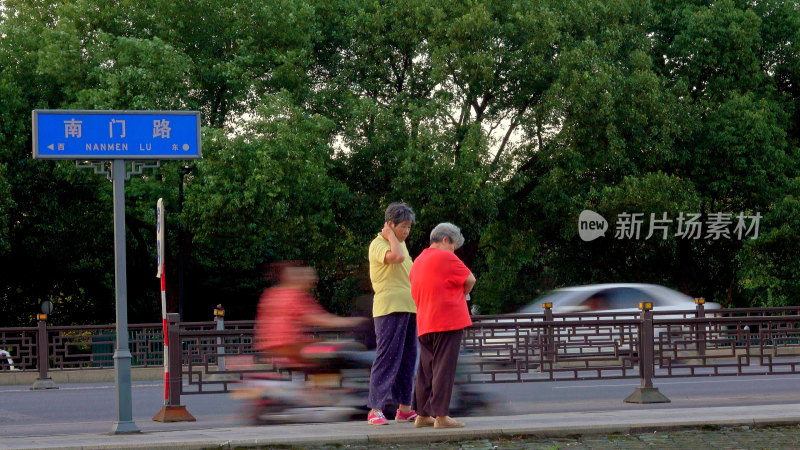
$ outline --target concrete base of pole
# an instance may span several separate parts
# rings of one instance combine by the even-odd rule
[[[48,378],[40,378],[36,379],[30,388],[30,390],[35,390],[56,389],[60,389],[49,376]]]
[[[140,431],[136,425],[133,421],[117,421],[112,425],[112,430],[109,434],[113,435],[124,434],[128,434],[139,433]]]
[[[187,411],[185,406],[165,406],[153,417],[152,421],[167,422],[193,422],[197,420]]]
[[[623,401],[627,403],[637,403],[641,404],[654,403],[669,403],[670,401],[667,397],[660,393],[659,388],[649,388],[639,387],[629,396]]]

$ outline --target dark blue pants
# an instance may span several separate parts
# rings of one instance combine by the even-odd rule
[[[416,313],[393,313],[388,315],[374,318],[377,348],[375,360],[373,364],[370,379],[370,387],[367,407],[375,409],[383,410],[389,394],[397,404],[411,405],[414,373],[417,355],[417,334]]]

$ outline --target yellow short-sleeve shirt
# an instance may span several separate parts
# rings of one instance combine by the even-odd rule
[[[411,295],[411,288],[409,276],[412,265],[412,259],[408,252],[405,242],[401,242],[401,247],[405,255],[404,262],[396,264],[388,264],[384,262],[386,253],[391,249],[389,242],[379,234],[371,243],[369,249],[370,277],[373,289],[375,293],[373,301],[373,317],[378,317],[397,312],[403,312],[416,313],[416,306]]]

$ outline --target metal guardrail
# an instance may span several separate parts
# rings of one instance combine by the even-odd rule
[[[647,312],[622,314],[594,313],[555,314],[547,310],[544,314],[485,316],[473,316],[473,324],[464,334],[463,380],[470,383],[489,383],[641,378],[645,387],[655,379],[672,377],[795,374],[800,373],[800,307],[731,309],[705,311],[700,304],[697,309],[678,312]],[[169,372],[183,374],[179,395],[228,392],[236,382],[253,372],[278,371],[274,363],[254,351],[254,321],[173,323],[179,332],[170,334],[170,347],[180,351],[180,358],[169,358],[182,365]],[[114,326],[46,327],[49,368],[67,370],[99,369],[113,366]],[[159,367],[163,366],[163,333],[161,324],[141,324],[128,327],[133,367]],[[17,370],[38,370],[38,328],[0,328],[0,347],[10,353]],[[342,329],[318,334],[329,339],[342,336]],[[8,364],[0,358],[0,370],[9,369]],[[652,339],[645,331],[652,327]]]
[[[474,325],[465,331],[462,379],[468,383],[490,383],[639,378],[643,388],[652,389],[652,379],[687,376],[800,373],[800,308],[743,309],[705,312],[700,307],[696,310],[658,314],[651,311],[615,315],[590,313],[484,316],[473,316]],[[188,361],[184,361],[181,393],[185,395],[227,392],[249,373],[278,371],[271,360],[257,354],[252,348],[253,330],[226,330],[220,331],[186,331],[180,333],[180,342]],[[225,370],[220,370],[220,348],[224,348]]]
[[[639,321],[633,319],[587,320],[545,320],[540,315],[527,322],[502,323],[477,321],[465,332],[464,347],[473,357],[470,363],[476,367],[468,371],[468,382],[501,382],[552,381],[560,379],[597,379],[630,378],[638,376],[638,370],[633,369],[637,363],[638,333]]]
[[[45,326],[47,349],[48,368],[60,370],[88,370],[109,368],[113,367],[113,358],[116,329],[114,325]],[[132,367],[163,367],[163,332],[161,323],[129,324],[129,346],[132,356]],[[17,327],[13,328],[0,328],[0,349],[6,350],[11,356],[16,370],[27,371],[38,371],[39,346],[38,341],[39,329],[35,327]],[[215,322],[183,322],[181,328],[188,331],[208,332],[217,329]],[[255,321],[230,321],[225,324],[227,329],[252,329]],[[6,360],[0,358],[0,371],[10,369]]]

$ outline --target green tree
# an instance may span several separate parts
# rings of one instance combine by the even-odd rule
[[[742,295],[749,300],[749,306],[758,307],[791,306],[796,305],[800,289],[796,274],[800,266],[800,260],[797,256],[798,248],[797,229],[800,218],[800,201],[797,196],[800,191],[800,181],[796,178],[790,181],[790,192],[774,204],[773,208],[766,215],[760,225],[760,232],[756,238],[753,234],[737,257],[740,264],[738,287]]]
[[[427,233],[437,222],[450,221],[462,227],[468,242],[459,253],[480,278],[473,296],[484,312],[510,311],[554,286],[610,281],[657,282],[728,305],[790,303],[796,262],[789,232],[798,171],[800,57],[800,12],[791,1],[700,0],[571,2],[506,0],[461,2],[232,0],[80,2],[7,0],[0,15],[0,262],[9,269],[0,285],[1,324],[30,324],[40,300],[56,300],[56,322],[113,321],[113,256],[111,252],[111,188],[103,177],[75,167],[73,162],[31,161],[30,111],[35,108],[200,110],[203,123],[204,159],[184,178],[180,162],[167,162],[126,184],[130,320],[157,321],[159,293],[155,273],[154,204],[161,197],[167,206],[168,294],[174,308],[178,238],[184,238],[186,319],[207,320],[214,305],[223,303],[232,318],[253,318],[265,264],[282,259],[305,259],[320,271],[319,297],[330,309],[347,313],[367,274],[365,248],[381,227],[383,210],[391,201],[406,200],[419,216],[408,242],[413,257],[427,246]],[[674,235],[680,213],[764,215],[759,239],[684,239]],[[577,217],[583,209],[594,209],[612,222],[606,236],[588,243],[578,239]],[[644,214],[640,239],[616,239],[613,221],[623,212]],[[672,219],[670,234],[647,238],[651,215]],[[186,191],[182,208],[176,193],[182,180]]]

